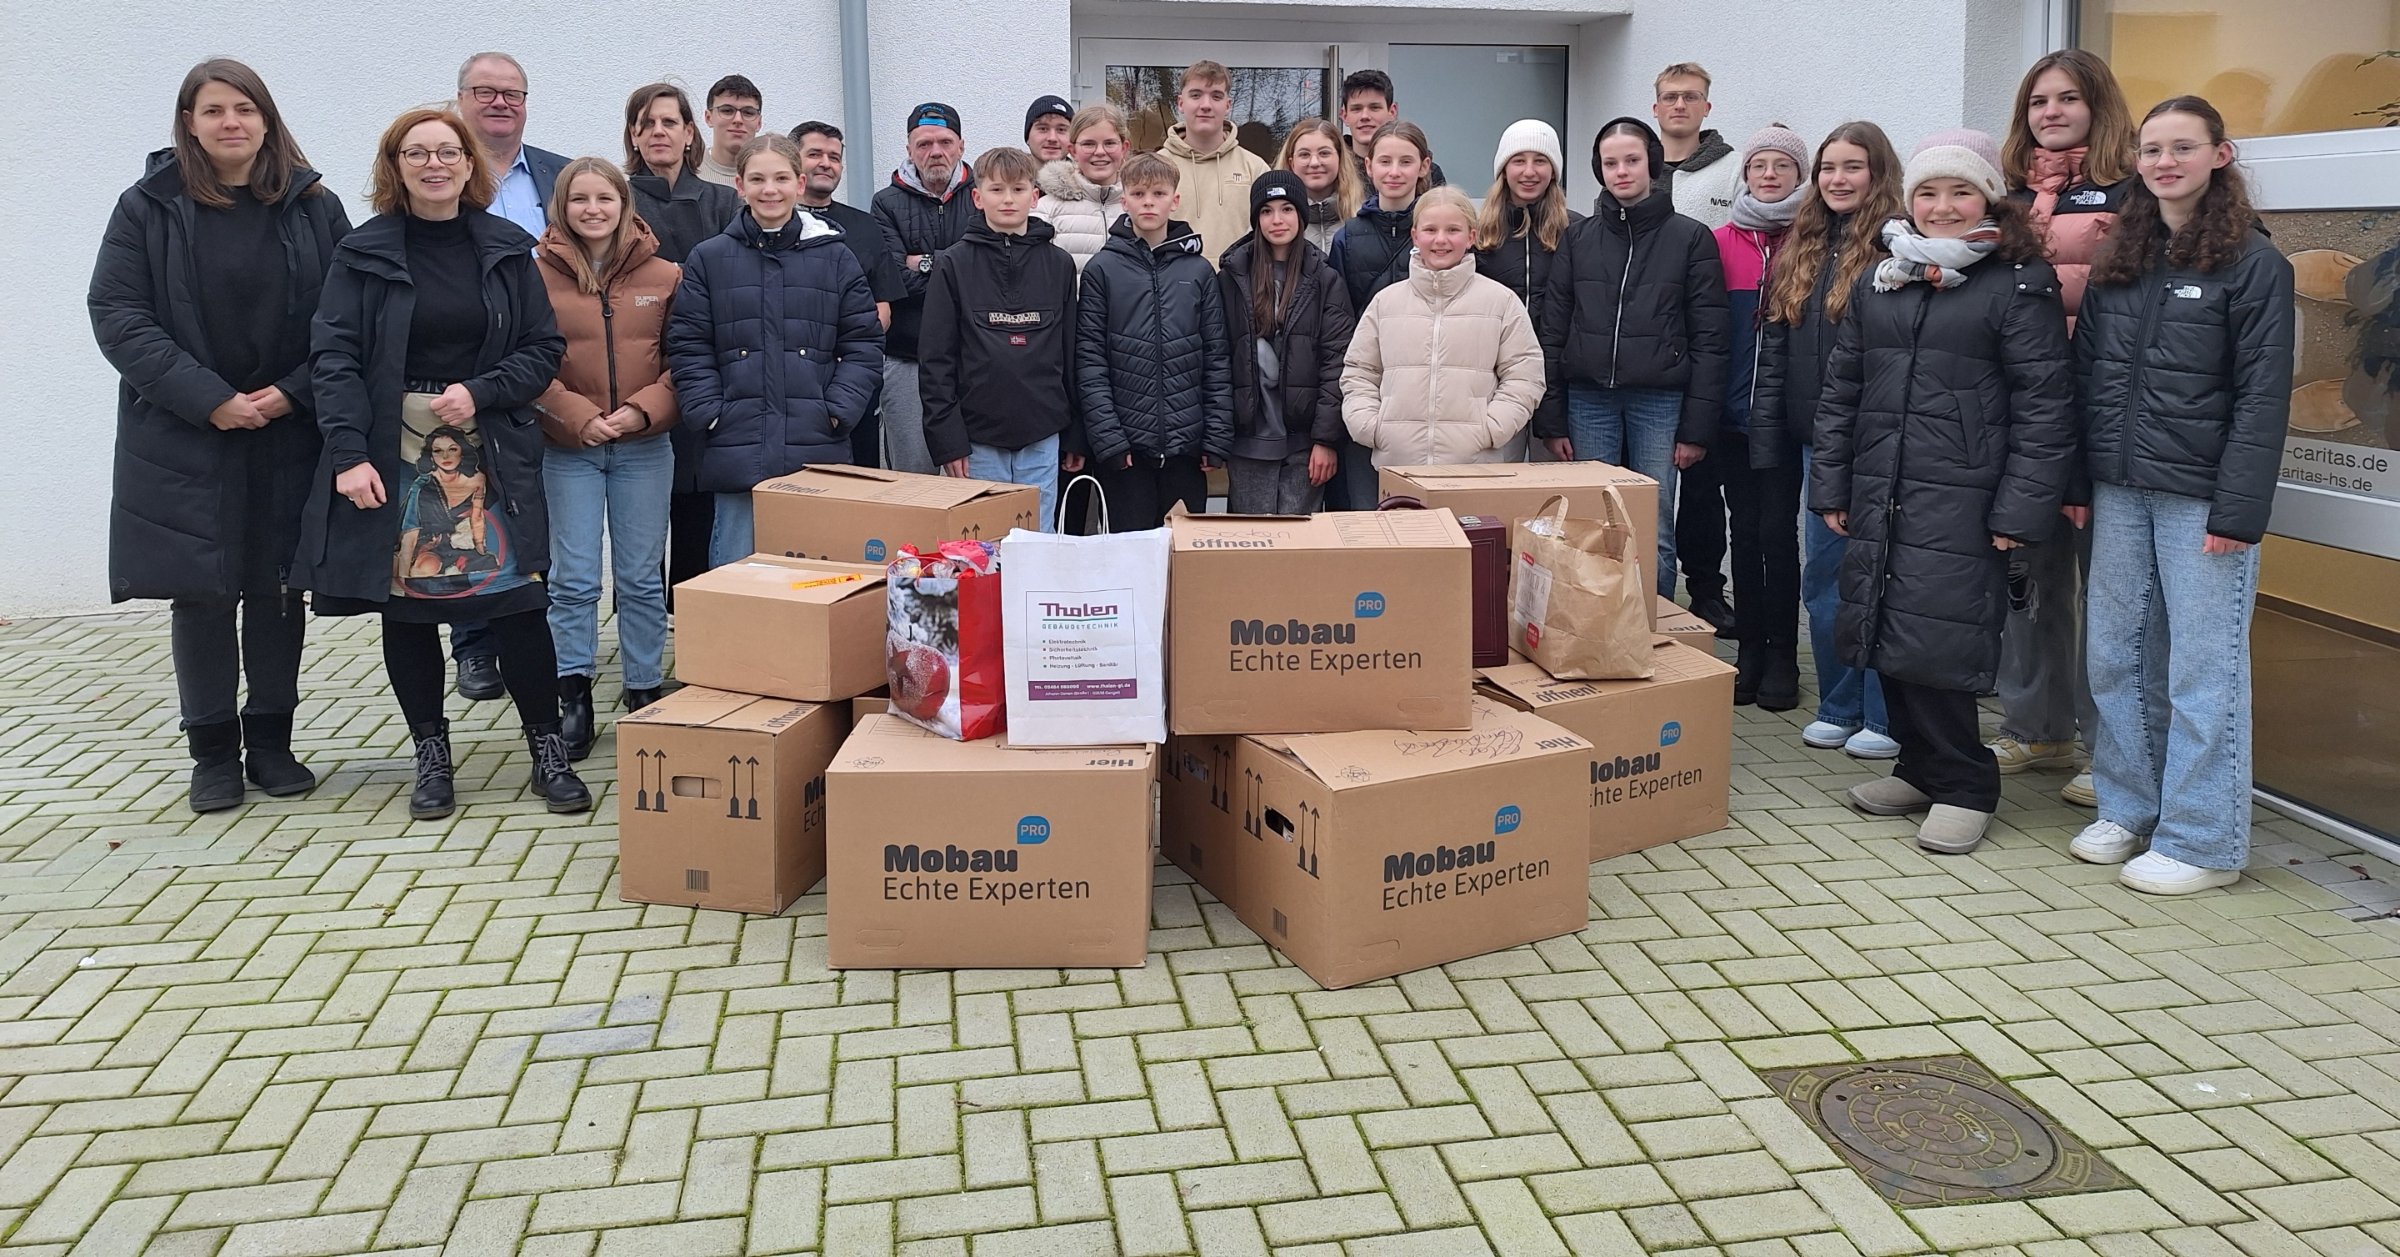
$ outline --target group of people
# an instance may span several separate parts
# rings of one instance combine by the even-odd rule
[[[1870,814],[1919,815],[1925,849],[1972,851],[1998,806],[2002,774],[2092,759],[2066,793],[2100,813],[2072,845],[2137,890],[2170,895],[2230,883],[2248,858],[2248,620],[2289,395],[2292,271],[2259,229],[2217,111],[2193,96],[2163,101],[2136,123],[2103,60],[2065,50],[2027,72],[2005,140],[1961,130],[1926,137],[1904,162],[1875,123],[1847,122],[1816,143],[1771,124],[1736,148],[1708,127],[1710,76],[1683,62],[1656,77],[1651,118],[1617,117],[1592,137],[1593,213],[1568,208],[1562,139],[1538,119],[1505,129],[1480,206],[1450,185],[1381,71],[1344,79],[1340,117],[1296,124],[1272,167],[1237,141],[1226,68],[1204,60],[1185,71],[1162,150],[1134,153],[1121,111],[1044,95],[1026,111],[1022,140],[966,159],[963,119],[939,101],[909,111],[904,159],[864,212],[840,204],[842,132],[820,121],[767,131],[756,85],[729,75],[701,103],[661,82],[627,100],[623,159],[567,158],[525,145],[526,73],[501,52],[468,59],[454,106],[405,112],[378,142],[368,221],[353,228],[247,66],[203,61],[179,91],[171,145],[118,203],[91,286],[95,334],[121,376],[111,595],[173,599],[173,648],[197,811],[314,786],[290,747],[304,614],[380,614],[386,668],[417,751],[411,816],[446,816],[454,805],[439,626],[449,625],[463,695],[513,698],[529,743],[532,789],[556,812],[586,809],[605,535],[629,709],[660,696],[670,581],[752,552],[751,489],[809,464],[856,462],[1038,486],[1045,521],[1081,531],[1099,514],[1061,481],[1091,475],[1113,529],[1155,528],[1174,505],[1203,511],[1216,468],[1236,513],[1374,508],[1378,466],[1601,458],[1660,482],[1657,582],[1738,643],[1736,703],[1796,708],[1801,625],[1813,641],[1820,704],[1803,740],[1895,765],[1847,796]],[[1981,740],[1977,696],[1997,690],[2007,711],[1997,743]]]

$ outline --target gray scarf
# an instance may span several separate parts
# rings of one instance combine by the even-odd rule
[[[1731,212],[1731,219],[1734,225],[1742,229],[1770,234],[1779,234],[1788,230],[1794,221],[1804,199],[1797,189],[1786,194],[1781,200],[1769,203],[1760,201],[1745,187],[1738,191]]]

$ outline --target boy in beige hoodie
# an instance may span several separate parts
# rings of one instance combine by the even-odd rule
[[[1183,124],[1170,129],[1160,154],[1179,168],[1182,218],[1200,238],[1203,255],[1213,267],[1226,247],[1249,232],[1250,183],[1270,169],[1262,159],[1242,147],[1230,122],[1230,78],[1225,66],[1210,59],[1194,62],[1183,74],[1176,105]]]

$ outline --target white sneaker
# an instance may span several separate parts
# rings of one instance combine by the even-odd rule
[[[2097,808],[2098,802],[2092,772],[2088,769],[2078,773],[2060,790],[2061,797],[2066,803],[2088,808]]]
[[[2077,859],[2094,864],[2122,864],[2141,851],[2147,843],[2143,838],[2115,822],[2100,819],[2084,828],[2071,843],[2070,852]]]
[[[2003,735],[1987,745],[1994,755],[1999,771],[2004,775],[2012,775],[2032,769],[2075,766],[2076,758],[2076,743],[2072,740],[2053,742],[2027,742],[2008,735]]]
[[[1898,758],[1901,749],[1897,741],[1885,734],[1862,728],[1847,739],[1843,746],[1845,753],[1855,758],[1870,760],[1884,760]]]
[[[2120,869],[2119,882],[2126,887],[2143,893],[2166,896],[2188,894],[2207,889],[2231,885],[2240,878],[2240,871],[2208,869],[2192,865],[2154,851],[2149,851],[2131,859]]]
[[[1821,749],[1840,749],[1860,728],[1856,726],[1846,726],[1823,720],[1816,720],[1807,725],[1802,732],[1803,742],[1808,746]]]

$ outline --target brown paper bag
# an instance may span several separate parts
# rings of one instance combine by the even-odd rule
[[[1604,488],[1608,520],[1566,519],[1567,499],[1554,494],[1535,516],[1517,521],[1512,528],[1509,627],[1511,644],[1557,679],[1649,679],[1653,675],[1650,626],[1650,582],[1645,579],[1631,518],[1617,488]]]

